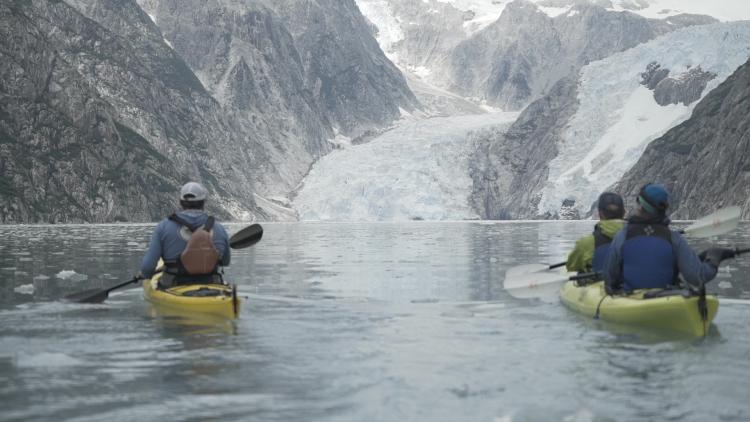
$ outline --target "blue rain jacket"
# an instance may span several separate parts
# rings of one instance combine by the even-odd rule
[[[631,217],[626,225],[614,238],[610,247],[609,256],[604,267],[604,278],[609,291],[623,290],[629,292],[636,289],[649,288],[664,288],[676,282],[679,273],[685,281],[696,287],[711,280],[716,276],[717,268],[708,263],[702,262],[689,246],[683,236],[676,231],[668,229],[669,219],[665,218],[646,220],[639,217]]]

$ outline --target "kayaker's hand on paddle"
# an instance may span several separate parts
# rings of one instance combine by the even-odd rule
[[[699,258],[703,261],[715,266],[717,269],[721,262],[726,259],[735,257],[736,253],[735,249],[725,248],[709,248],[699,254]]]

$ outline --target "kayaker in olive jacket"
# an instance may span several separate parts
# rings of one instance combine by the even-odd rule
[[[622,219],[625,213],[623,200],[617,193],[605,192],[598,197],[597,206],[600,221],[595,226],[593,233],[578,240],[574,248],[569,255],[566,264],[566,269],[570,271],[583,272],[602,271],[607,258],[612,240],[616,233],[620,231],[626,222]]]
[[[216,281],[215,275],[217,268],[211,263],[205,274],[192,274],[185,270],[185,264],[190,268],[190,263],[183,263],[181,259],[190,239],[195,231],[207,228],[211,237],[207,248],[199,248],[198,252],[213,255],[206,258],[209,263],[213,256],[217,266],[229,266],[231,256],[227,232],[221,224],[213,222],[213,217],[208,216],[203,209],[208,192],[200,183],[190,182],[181,187],[180,198],[180,203],[182,210],[161,221],[153,232],[148,249],[141,263],[140,276],[146,278],[151,277],[155,272],[155,267],[161,257],[168,269],[162,278],[161,287],[167,287],[173,283],[175,278],[183,276],[199,282],[207,282]]]
[[[605,264],[604,273],[605,284],[609,293],[623,291],[627,293],[637,289],[650,288],[665,288],[678,285],[678,274],[691,285],[698,286],[713,279],[722,260],[735,255],[732,249],[712,248],[702,253],[703,261],[689,246],[681,234],[669,228],[670,221],[666,214],[669,204],[669,192],[660,184],[647,184],[641,190],[637,198],[638,207],[625,226],[614,238],[610,250],[610,254]]]

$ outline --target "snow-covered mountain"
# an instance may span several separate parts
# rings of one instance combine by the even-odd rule
[[[562,136],[557,157],[549,163],[548,182],[542,191],[538,210],[540,214],[555,213],[566,198],[575,199],[579,211],[587,211],[600,192],[617,182],[624,173],[635,164],[649,143],[689,117],[698,100],[722,82],[750,57],[750,21],[730,24],[717,24],[679,30],[651,42],[586,66],[580,74],[578,93],[579,109]],[[669,72],[650,89],[644,75],[652,62]],[[694,93],[693,97],[663,102],[659,100],[660,88],[669,89],[677,95]],[[697,77],[699,81],[697,89],[693,89],[690,85]]]
[[[665,16],[660,20],[650,19],[631,13],[621,13],[584,1],[565,3],[532,2],[524,0],[508,2],[453,2],[434,0],[405,2],[401,0],[358,0],[359,7],[374,24],[382,48],[404,71],[426,82],[487,104],[509,110],[520,109],[549,90],[560,78],[576,73],[581,66],[634,46],[681,27],[714,22],[714,18],[693,15]]]
[[[515,133],[515,149],[504,136],[484,140],[489,144],[487,156],[477,155],[478,170],[475,174],[475,203],[482,202],[482,198],[492,198],[482,211],[484,216],[490,218],[511,217],[559,216],[563,207],[585,215],[600,192],[616,183],[637,161],[649,143],[689,117],[697,102],[723,81],[750,57],[750,21],[697,26],[678,30],[631,49],[585,66],[579,74],[574,90],[555,92],[539,101],[569,104],[565,108],[553,113],[537,113],[534,106],[526,110],[510,133]],[[549,139],[553,153],[540,154],[527,144],[537,142],[533,131],[521,130],[519,121],[530,127],[541,125],[557,127],[557,134]],[[534,184],[509,186],[498,190],[490,175],[500,172]],[[519,189],[533,193],[521,205],[513,192]]]
[[[593,4],[611,11],[625,11],[653,19],[660,19],[681,14],[699,14],[711,16],[721,21],[750,20],[750,10],[745,0],[717,0],[713,1],[701,0],[528,0],[538,6],[541,11],[551,17],[555,17],[569,11],[572,6],[584,4]],[[418,3],[407,0],[356,0],[363,14],[379,29],[377,38],[385,52],[391,52],[395,44],[405,39],[404,28],[418,23],[404,19],[401,12],[411,3]],[[458,12],[463,17],[460,25],[466,35],[471,35],[491,24],[499,18],[506,6],[515,0],[422,0],[423,8],[433,15],[444,13],[449,8]]]
[[[415,79],[426,84],[449,80],[446,69],[472,73],[487,89],[505,68],[506,91],[497,98],[520,98],[514,105],[523,105],[522,89],[530,87],[527,99],[540,98],[529,105],[511,127],[486,125],[481,118],[457,117],[405,124],[364,145],[344,146],[314,165],[293,203],[302,219],[365,220],[508,218],[578,218],[586,215],[598,193],[615,183],[635,163],[649,142],[688,117],[694,105],[748,58],[748,23],[718,23],[713,17],[684,14],[695,10],[688,1],[679,9],[653,11],[657,2],[522,1],[508,2],[361,0],[357,3],[376,27],[376,35],[389,57]],[[468,52],[476,57],[449,65],[456,56]],[[474,96],[455,84],[443,87],[466,96]],[[468,119],[474,119],[483,130],[467,131]],[[456,157],[453,165],[445,166],[447,155]]]
[[[704,97],[695,108],[690,118],[650,144],[636,164],[623,176],[614,189],[623,193],[627,200],[632,201],[643,184],[656,180],[665,184],[671,192],[670,209],[672,218],[693,219],[706,215],[721,207],[732,205],[741,205],[745,219],[750,216],[750,59],[732,74],[727,80]]]
[[[613,184],[637,161],[649,142],[688,118],[693,107],[749,57],[748,22],[713,23],[750,17],[745,1],[623,0],[122,0],[31,0],[0,3],[0,186],[0,222],[148,220],[161,217],[174,205],[167,195],[189,178],[203,181],[212,193],[212,212],[223,218],[287,219],[300,215],[306,219],[462,219],[584,215],[598,191]],[[494,107],[524,110],[510,128],[508,114],[485,114]],[[425,103],[431,113],[453,116],[420,121]],[[288,195],[297,194],[291,210]]]

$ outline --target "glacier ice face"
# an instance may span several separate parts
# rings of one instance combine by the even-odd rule
[[[468,174],[468,160],[471,144],[468,140],[470,132],[500,125],[509,125],[516,117],[517,113],[496,113],[471,116],[434,118],[406,123],[365,144],[349,146],[332,152],[314,165],[293,202],[301,220],[368,221],[393,221],[419,219],[430,220],[458,220],[479,218],[467,201],[473,184]]]
[[[651,91],[640,84],[640,74],[654,61],[671,71],[673,75],[679,75],[699,66],[705,71],[714,73],[718,76],[709,82],[703,93],[703,97],[724,80],[747,59],[750,52],[750,22],[737,22],[692,27],[679,30],[624,52],[590,64],[581,70],[578,99],[580,104],[578,111],[570,121],[558,145],[559,155],[550,162],[548,178],[538,208],[540,214],[556,212],[566,198],[573,197],[579,210],[584,213],[602,191],[613,185],[636,162],[650,142],[671,128],[689,118],[695,103],[688,105],[672,104],[662,107],[657,104]]]

